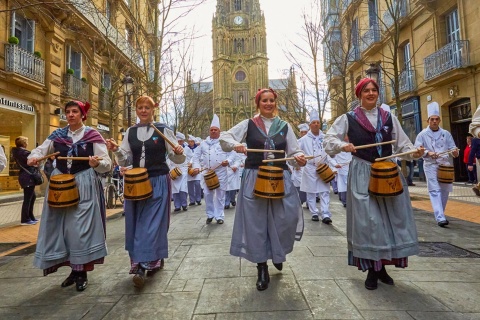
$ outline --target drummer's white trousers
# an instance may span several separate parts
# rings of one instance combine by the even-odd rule
[[[449,191],[447,190],[441,189],[439,190],[429,191],[429,194],[436,221],[438,222],[446,220],[444,212],[446,207],[447,201],[448,201]]]
[[[324,192],[320,192],[319,194],[320,200],[320,211],[319,210],[316,205],[316,197],[317,193],[306,193],[307,203],[309,210],[312,215],[318,215],[321,211],[322,217],[322,219],[326,217],[332,218],[331,217],[331,212],[329,211],[330,195],[328,191]]]
[[[225,193],[227,191],[218,188],[214,190],[204,190],[204,197],[206,205],[206,213],[208,218],[215,218],[215,220],[224,219]]]

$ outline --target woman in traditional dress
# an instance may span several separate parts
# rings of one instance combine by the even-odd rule
[[[292,251],[295,240],[300,240],[303,233],[303,214],[298,193],[291,180],[291,175],[285,162],[277,162],[268,164],[283,168],[283,180],[285,192],[285,197],[278,199],[259,198],[253,194],[259,167],[265,165],[261,160],[286,157],[283,153],[267,153],[247,153],[242,181],[238,197],[230,251],[232,255],[244,258],[257,264],[258,276],[256,286],[259,291],[267,289],[270,280],[267,263],[267,259],[272,259],[274,265],[278,270],[282,270],[286,255]],[[303,152],[298,146],[297,140],[291,126],[277,116],[276,93],[271,89],[260,89],[257,94],[255,100],[259,113],[251,119],[244,120],[228,131],[221,133],[220,142],[224,151],[234,150],[240,153],[246,152],[247,148],[255,149],[285,150],[287,156],[296,158],[290,164],[294,166],[305,166],[306,162]],[[246,142],[246,147],[240,143]]]
[[[32,151],[28,158],[27,164],[33,166],[39,166],[38,159],[44,156],[59,151],[59,156],[78,157],[88,157],[88,161],[57,160],[55,169],[52,173],[52,177],[59,174],[70,174],[74,175],[79,194],[79,203],[75,205],[66,207],[51,207],[48,203],[49,199],[45,197],[34,262],[35,267],[43,269],[45,275],[55,272],[62,266],[70,266],[72,270],[70,275],[62,282],[61,286],[65,287],[76,284],[76,291],[84,291],[88,283],[87,272],[93,270],[95,264],[102,264],[107,253],[105,238],[106,233],[105,226],[106,212],[101,182],[98,174],[111,170],[111,161],[108,155],[104,138],[94,129],[84,125],[90,105],[79,101],[70,101],[65,106],[65,110],[68,126],[56,130],[38,147]]]
[[[392,151],[399,153],[416,150],[415,153],[400,157],[406,160],[422,156],[423,148],[416,149],[404,132],[397,118],[390,113],[377,106],[379,91],[378,85],[373,79],[365,78],[358,83],[355,89],[356,96],[360,99],[360,106],[355,109],[337,118],[327,133],[324,142],[325,151],[332,156],[343,151],[353,153],[353,158],[350,164],[348,176],[347,205],[347,224],[348,264],[354,266],[363,271],[369,270],[364,286],[370,290],[377,289],[378,279],[387,284],[393,285],[394,281],[386,272],[385,265],[392,265],[403,268],[408,266],[408,256],[418,254],[417,232],[407,186],[405,179],[400,173],[404,193],[393,197],[381,197],[370,195],[368,190],[369,184],[364,182],[370,180],[371,164],[378,158],[392,155]],[[356,150],[355,146],[382,142],[396,140],[393,144]],[[344,140],[348,134],[349,142]],[[394,162],[394,158],[387,161]]]
[[[179,144],[174,149],[151,126],[156,105],[151,97],[143,96],[136,100],[136,114],[141,122],[127,129],[125,136],[120,147],[116,143],[113,139],[107,139],[107,148],[113,151],[119,165],[123,167],[130,166],[134,168],[146,168],[153,191],[152,197],[142,200],[125,200],[125,245],[130,257],[130,274],[134,274],[133,279],[134,286],[140,288],[144,286],[146,270],[151,275],[163,267],[164,258],[168,258],[168,243],[167,234],[170,220],[171,184],[169,173],[169,168],[166,162],[167,155],[172,162],[182,164],[185,160],[183,149]],[[172,130],[160,123],[154,123],[155,127],[159,130],[172,142],[176,142],[176,138]]]

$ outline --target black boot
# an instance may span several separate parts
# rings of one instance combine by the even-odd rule
[[[258,263],[257,265],[258,275],[257,283],[256,284],[257,290],[262,291],[268,288],[268,284],[270,280],[268,271],[268,267],[266,262],[262,263]]]
[[[283,263],[273,263],[274,266],[277,270],[282,271],[283,267]]]
[[[76,272],[72,270],[69,276],[62,282],[61,287],[67,287],[73,285],[76,281],[77,276],[77,272]]]
[[[76,290],[79,291],[84,291],[86,288],[88,284],[87,273],[86,271],[82,271],[77,273],[78,275],[75,282],[76,282]]]
[[[378,273],[378,279],[384,283],[390,285],[394,285],[394,280],[390,277],[386,271],[385,266],[382,266],[382,268]]]
[[[374,268],[369,268],[368,271],[367,279],[365,281],[365,285],[366,289],[370,290],[374,290],[377,289],[378,285],[378,272],[374,271]]]

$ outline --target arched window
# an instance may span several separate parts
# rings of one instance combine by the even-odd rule
[[[242,1],[240,0],[234,0],[234,9],[235,11],[239,11],[242,10]]]

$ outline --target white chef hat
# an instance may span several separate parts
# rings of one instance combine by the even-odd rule
[[[384,110],[388,112],[391,112],[391,109],[389,105],[382,103],[380,107]]]
[[[177,130],[176,136],[177,140],[185,140],[185,135],[182,133],[178,131]]]
[[[202,140],[200,137],[196,137],[195,139],[195,143],[196,143],[200,144]]]
[[[309,131],[309,127],[308,124],[304,123],[300,124],[298,126],[299,131]]]
[[[188,135],[188,141],[195,141],[196,139],[197,138],[192,135]]]
[[[210,127],[211,129],[211,127],[215,127],[219,129],[220,129],[220,122],[219,117],[215,114],[214,113],[213,117]]]
[[[314,121],[320,121],[319,115],[317,110],[312,110],[310,113],[310,122],[308,123],[312,123]]]
[[[436,102],[432,102],[427,105],[427,110],[428,118],[430,118],[432,116],[440,116],[439,104]]]

